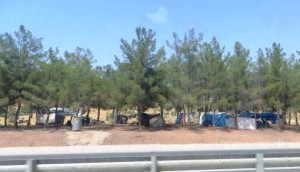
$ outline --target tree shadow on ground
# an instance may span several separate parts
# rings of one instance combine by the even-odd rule
[[[287,131],[291,131],[296,133],[300,133],[300,126],[292,125],[284,125],[283,127],[279,129],[280,128],[274,128],[272,129],[276,130],[280,132]]]
[[[144,132],[152,132],[169,131],[174,131],[183,130],[190,131],[195,133],[200,134],[206,131],[220,131],[228,133],[230,133],[235,129],[224,128],[218,127],[212,128],[214,127],[207,127],[203,126],[193,125],[191,127],[185,126],[180,125],[182,124],[168,124],[161,128],[152,128],[148,126],[142,126],[142,130],[139,130],[138,126],[126,126],[121,128],[119,127],[118,129],[126,131],[130,131],[139,132],[137,131]]]
[[[68,131],[72,131],[72,126],[68,126],[64,125],[58,126],[50,125],[46,128],[45,129],[43,125],[34,125],[28,126],[24,125],[20,125],[16,128],[13,126],[0,126],[0,131],[21,131],[19,132],[26,131],[38,131],[43,130],[48,131],[46,130],[53,131],[59,131],[59,130],[63,131],[67,130]],[[109,124],[100,124],[100,125],[83,126],[82,125],[81,130],[111,130],[114,128]]]
[[[203,133],[204,129],[206,131],[219,131],[227,133],[231,133],[231,132],[236,129],[234,129],[222,127],[218,127],[204,126],[192,126],[190,129],[191,131],[196,132],[202,131]]]
[[[197,125],[191,125],[191,127],[185,126],[180,125],[182,124],[167,124],[162,128],[152,128],[148,126],[142,126],[142,130],[139,132],[150,132],[171,131],[182,130],[182,129],[197,133],[198,134],[204,133],[202,132],[206,131],[219,131],[227,133],[230,133],[236,129],[227,128],[221,127],[201,126]],[[19,125],[17,129],[13,126],[0,126],[0,131],[20,131],[18,132],[27,131],[36,131],[34,130],[41,131],[41,130],[48,131],[72,131],[72,126],[68,126],[64,125],[57,127],[53,125],[48,126],[45,130],[43,125],[33,125],[29,126],[23,125]],[[97,125],[84,126],[80,129],[84,131],[87,130],[101,130],[105,131],[114,130],[132,131],[136,132],[140,130],[139,129],[137,125],[122,124],[118,124],[114,126],[110,124],[99,124]],[[267,129],[276,130],[279,132],[289,131],[297,133],[300,133],[300,127],[289,125],[291,126],[285,126],[281,129],[276,128],[275,126],[271,126],[271,128],[260,128],[257,130],[265,130]]]

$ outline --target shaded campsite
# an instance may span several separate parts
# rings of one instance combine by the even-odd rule
[[[214,143],[218,144],[225,143],[259,143],[294,142],[300,142],[300,135],[295,124],[291,125],[283,125],[287,128],[278,128],[278,120],[280,116],[274,113],[251,113],[247,112],[238,115],[235,122],[234,115],[228,113],[222,112],[213,113],[193,112],[189,115],[186,113],[176,113],[176,111],[165,111],[164,116],[160,116],[159,109],[152,109],[145,113],[141,113],[142,130],[139,130],[137,116],[134,112],[128,113],[125,112],[114,115],[111,110],[101,110],[101,114],[97,123],[89,124],[84,123],[80,131],[76,132],[72,131],[74,126],[64,125],[73,118],[63,113],[59,114],[64,117],[60,126],[51,125],[46,129],[41,125],[35,125],[36,121],[41,120],[32,114],[31,125],[21,125],[16,129],[11,125],[7,127],[0,127],[0,137],[5,139],[0,140],[0,146],[5,147],[30,146],[63,146],[86,145],[94,146],[101,145],[136,144],[197,144]],[[98,117],[97,109],[91,109],[89,115],[90,121],[95,121]],[[29,115],[25,115],[20,119],[28,120]],[[82,119],[86,119],[87,113],[82,113]],[[54,122],[55,115],[52,115],[50,119]],[[186,123],[190,119],[190,128]],[[260,123],[260,119],[268,122]],[[259,127],[267,123],[266,127]],[[44,120],[47,115],[42,115]],[[115,124],[111,121],[116,120]]]
[[[256,113],[246,112],[239,114],[233,114],[225,112],[191,112],[190,115],[182,112],[178,113],[173,110],[165,112],[163,116],[160,114],[158,109],[151,109],[147,112],[142,112],[140,116],[141,120],[141,125],[145,127],[156,128],[163,128],[163,126],[167,126],[175,124],[179,124],[179,126],[186,126],[191,124],[194,126],[198,125],[207,127],[211,126],[214,127],[253,130],[260,128],[270,128],[272,123],[272,128],[283,129],[290,125],[283,125],[281,115],[279,114],[268,112],[264,112]],[[138,115],[132,110],[130,114],[125,112],[119,113],[115,113],[111,110],[103,110],[101,115],[98,114],[96,109],[90,109],[89,112],[85,111],[77,116],[75,111],[70,110],[64,111],[60,107],[56,119],[55,108],[52,108],[51,114],[49,115],[48,124],[50,126],[62,127],[65,126],[72,126],[74,119],[83,126],[94,126],[96,127],[102,125],[114,126],[118,124],[123,124],[131,126],[138,125]],[[19,117],[19,125],[22,126],[27,125],[28,128],[40,128],[46,125],[48,114],[25,114]],[[295,121],[291,120],[291,126],[295,125]],[[0,122],[2,121],[0,117]],[[190,124],[188,122],[190,119]]]

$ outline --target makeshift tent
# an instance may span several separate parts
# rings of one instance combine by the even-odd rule
[[[160,116],[160,114],[151,115],[146,113],[141,113],[141,125],[145,126],[149,126],[150,119],[154,118],[155,117]]]
[[[46,123],[47,115],[48,114],[42,114],[40,115],[41,114],[37,115],[36,122],[36,124],[42,124]],[[55,113],[51,113],[50,115],[49,113],[48,124],[50,124],[55,122]]]
[[[261,118],[268,121],[272,121],[272,123],[276,123],[276,121],[278,118],[278,114],[268,112],[256,113],[249,112],[245,112],[241,114],[240,117],[254,118],[258,119]],[[256,118],[255,116],[256,114]]]
[[[234,116],[230,116],[230,117],[226,119],[226,127],[231,128],[236,128],[236,124]]]
[[[230,117],[231,116],[224,112],[221,112],[214,114],[210,112],[211,113],[201,113],[200,117],[199,118],[199,125],[212,126],[213,124],[213,117],[214,119],[215,126],[222,127],[226,127],[226,119]]]
[[[186,123],[188,121],[187,116],[188,118],[187,114],[182,113],[178,113],[180,114],[177,114],[177,117],[175,123],[177,124],[181,124],[182,123],[182,119],[184,119]],[[190,123],[193,123],[194,122],[194,118],[195,112],[191,112],[193,113],[190,113]]]
[[[237,117],[238,129],[245,130],[253,130],[257,128],[256,126],[256,122],[254,118],[241,117]],[[233,116],[226,119],[226,126],[229,128],[236,128],[236,124],[235,119]]]
[[[125,115],[117,114],[117,124],[127,124],[128,119],[129,117]]]
[[[256,120],[253,118],[241,117],[237,117],[238,129],[253,130],[257,129],[256,128]]]
[[[52,124],[56,123],[62,125],[64,122],[65,116],[73,116],[77,113],[69,109],[58,108],[57,111],[57,118],[55,121],[55,112],[56,108],[51,108],[50,111],[48,122],[48,124]],[[37,114],[36,123],[37,125],[46,123],[47,115],[48,114]]]
[[[164,124],[164,120],[162,116],[156,116],[158,117],[151,118],[149,122],[150,127],[155,128],[162,128]]]
[[[236,128],[236,127],[238,124],[238,129],[247,129],[249,130],[256,129],[256,122],[254,118],[242,117],[237,117],[237,124],[236,123],[234,116],[228,114],[224,112],[218,113],[217,112],[214,116],[210,111],[210,113],[201,113],[199,120],[199,125],[210,126],[212,126],[213,122],[213,117],[214,117],[215,125],[216,126],[221,127]]]

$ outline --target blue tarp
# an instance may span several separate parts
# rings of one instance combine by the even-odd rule
[[[205,112],[204,117],[203,125],[208,126],[212,126],[213,124],[213,118],[214,116],[215,126],[222,127],[226,127],[226,119],[231,115],[229,115],[225,113],[218,113],[214,115],[212,114],[214,113],[206,113]]]
[[[266,120],[269,121],[273,121],[271,122],[275,123],[278,117],[278,115],[274,113],[268,112],[265,112],[261,113],[256,113],[256,119],[257,119],[261,118]],[[245,112],[240,115],[242,117],[255,118],[255,113],[249,112]]]

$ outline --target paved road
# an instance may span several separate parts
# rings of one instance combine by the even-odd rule
[[[38,159],[40,164],[56,164],[88,162],[111,162],[134,161],[149,161],[149,157],[152,155],[158,156],[158,160],[180,160],[203,159],[216,159],[239,158],[254,158],[256,153],[263,153],[267,157],[300,157],[300,143],[269,143],[265,144],[196,144],[174,145],[123,145],[101,146],[78,146],[56,147],[26,147],[4,148],[0,148],[0,165],[11,165],[24,164],[27,159]],[[243,152],[248,152],[247,154],[243,154]]]
[[[300,149],[300,142],[295,142],[293,143],[277,143],[243,144],[201,144],[167,145],[161,145],[157,144],[151,145],[112,145],[106,146],[108,145],[100,146],[77,146],[55,147],[16,147],[0,148],[0,158],[7,155],[11,156],[28,155],[45,155],[76,154],[80,154],[103,153],[101,154],[108,153],[128,152],[132,153],[147,152],[151,152],[188,151],[216,151],[220,150],[229,151],[238,149],[249,150],[253,150],[262,149],[260,150],[269,149],[283,149],[287,150],[292,149]]]

